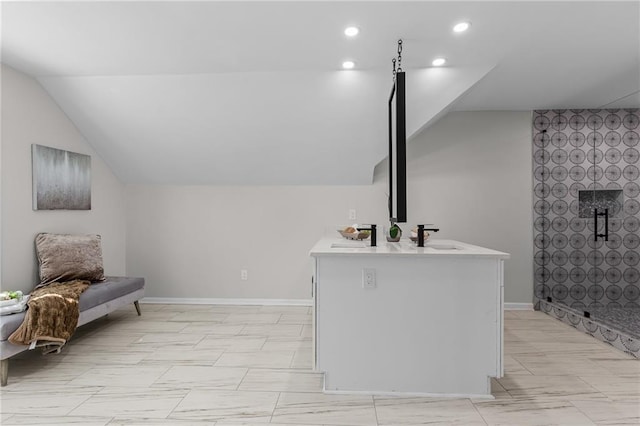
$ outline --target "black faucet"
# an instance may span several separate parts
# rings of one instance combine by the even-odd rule
[[[418,233],[417,238],[418,236],[418,241],[417,246],[420,247],[424,247],[424,231],[429,231],[438,232],[440,228],[425,228],[423,224],[417,226],[418,228]]]
[[[358,227],[358,231],[368,230],[372,232],[370,236],[371,240],[371,246],[373,247],[377,245],[377,226],[376,224],[372,224],[368,227]]]

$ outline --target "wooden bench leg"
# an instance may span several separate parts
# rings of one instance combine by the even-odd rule
[[[141,316],[141,312],[140,308],[139,303],[138,301],[134,301],[134,305],[136,309],[138,316]]]
[[[6,386],[8,382],[8,373],[9,359],[4,359],[0,361],[0,385],[2,386]]]

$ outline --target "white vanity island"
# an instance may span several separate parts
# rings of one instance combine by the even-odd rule
[[[490,397],[490,377],[502,377],[503,368],[503,263],[509,254],[455,241],[443,240],[429,240],[422,249],[409,240],[393,243],[378,241],[378,247],[368,247],[369,241],[363,243],[336,238],[326,238],[319,241],[309,252],[313,259],[314,313],[314,363],[316,369],[325,373],[325,393],[381,393],[418,394],[439,396]]]

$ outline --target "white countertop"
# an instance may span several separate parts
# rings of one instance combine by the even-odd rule
[[[430,239],[426,241],[424,248],[418,247],[416,243],[407,238],[397,242],[387,242],[386,237],[378,237],[377,247],[370,247],[370,238],[363,241],[356,241],[338,237],[325,237],[318,241],[310,251],[310,256],[314,257],[321,256],[353,256],[374,255],[397,256],[460,257],[487,257],[503,259],[509,259],[511,254],[452,240]]]

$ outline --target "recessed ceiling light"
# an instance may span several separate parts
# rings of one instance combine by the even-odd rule
[[[347,36],[352,37],[356,36],[359,32],[359,28],[354,26],[349,26],[351,27],[347,27],[344,31],[344,34]]]
[[[344,61],[342,64],[343,69],[353,69],[355,65],[356,64],[352,61]]]
[[[432,63],[433,66],[441,66],[445,64],[446,63],[446,59],[444,58],[437,58],[433,60]]]
[[[471,24],[470,22],[460,22],[453,27],[453,31],[458,33],[463,32],[468,30]]]

